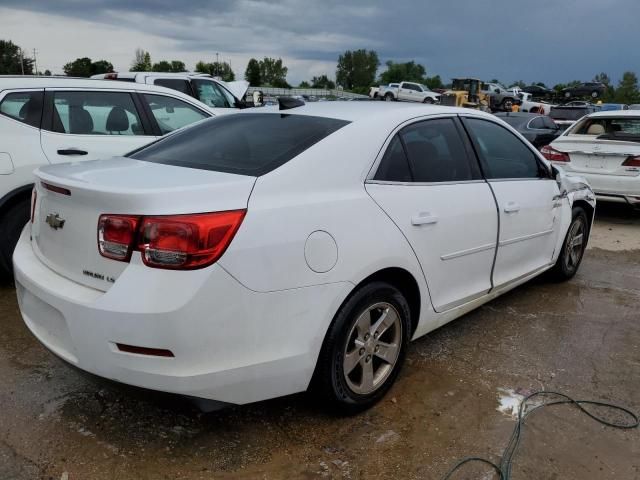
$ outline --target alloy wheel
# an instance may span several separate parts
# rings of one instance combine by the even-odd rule
[[[566,270],[575,270],[579,264],[584,252],[585,242],[585,234],[586,230],[583,218],[579,217],[574,220],[571,226],[566,242],[564,259]]]
[[[397,363],[402,344],[402,324],[399,313],[393,305],[385,302],[381,302],[370,306],[357,318],[348,336],[343,355],[343,371],[348,387],[356,394],[365,395],[373,392],[380,387],[391,373]]]

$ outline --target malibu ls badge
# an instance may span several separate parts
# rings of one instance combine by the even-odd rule
[[[47,215],[45,220],[48,225],[55,230],[63,228],[66,220],[61,217],[60,217],[58,213],[52,214],[54,213],[51,213]]]

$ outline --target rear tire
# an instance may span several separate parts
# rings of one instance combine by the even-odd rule
[[[587,241],[589,234],[589,224],[587,215],[584,209],[580,207],[574,207],[572,213],[572,220],[567,232],[560,254],[554,267],[550,270],[550,274],[553,279],[557,281],[565,281],[571,279],[577,272],[585,252]]]
[[[501,105],[502,110],[506,112],[511,112],[513,105],[513,101],[510,99],[504,99]]]
[[[393,101],[394,99],[393,95],[389,93],[385,95],[384,100],[388,102]]]
[[[571,92],[568,91],[564,93],[564,97],[568,99],[571,98]]]
[[[5,211],[4,215],[0,219],[0,276],[11,277],[13,273],[12,255],[21,233],[25,225],[29,221],[30,207],[30,200],[22,200],[17,203]]]
[[[326,335],[315,370],[311,390],[318,394],[323,401],[323,405],[327,405],[342,414],[354,414],[370,407],[380,400],[392,386],[402,366],[411,334],[411,323],[410,308],[403,294],[395,287],[385,282],[376,281],[363,286],[350,297],[337,313]]]
[[[594,98],[598,98],[599,94],[599,92],[598,91],[594,91],[591,93],[591,97]]]

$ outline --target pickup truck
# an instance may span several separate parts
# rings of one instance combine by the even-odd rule
[[[498,83],[485,83],[485,90],[482,91],[490,97],[490,106],[492,110],[511,111],[513,105],[518,104],[519,105],[521,101],[518,97],[517,92],[513,89],[509,89]]]
[[[424,85],[412,82],[401,82],[398,84],[390,84],[385,89],[380,91],[379,94],[385,101],[404,101],[424,103],[435,103],[439,102],[440,94],[434,92]],[[394,87],[391,85],[397,85]]]
[[[533,94],[522,91],[518,91],[517,94],[521,101],[520,111],[524,112],[544,114],[548,115],[553,107],[557,106],[547,102],[537,101],[533,101]]]

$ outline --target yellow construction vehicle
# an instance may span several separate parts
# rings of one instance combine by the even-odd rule
[[[441,105],[463,107],[489,111],[490,105],[490,97],[482,91],[485,90],[483,82],[481,80],[473,78],[454,78],[452,81],[452,88],[443,93],[440,99]]]

